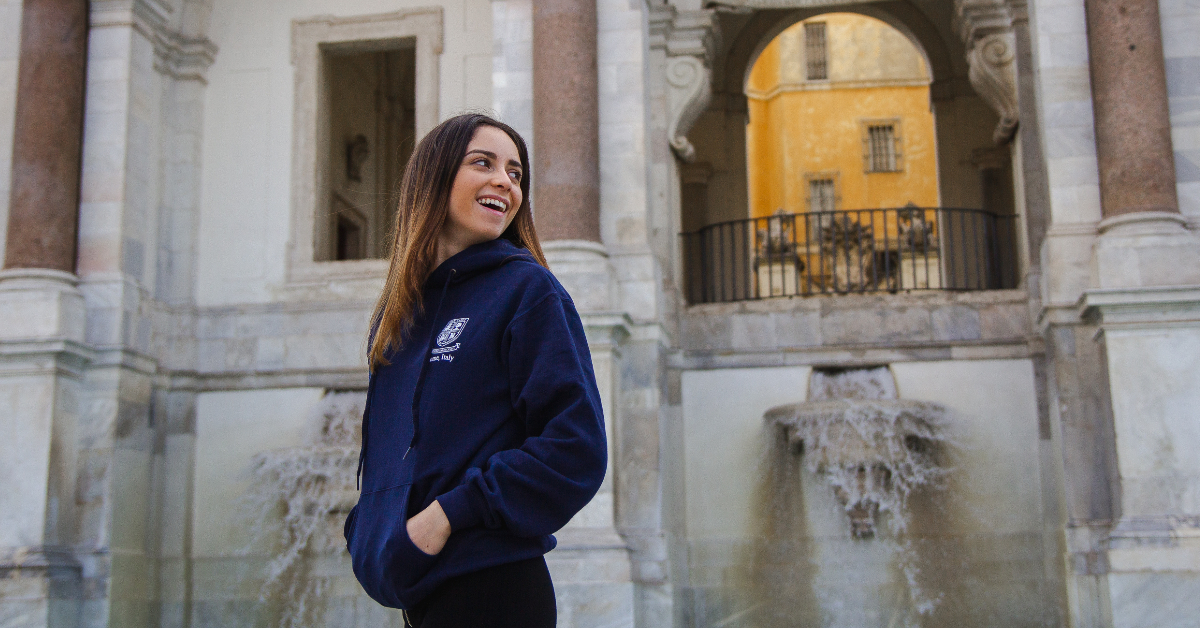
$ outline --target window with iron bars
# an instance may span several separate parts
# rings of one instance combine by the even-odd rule
[[[827,46],[826,33],[826,22],[811,22],[804,25],[805,39],[806,71],[807,80],[828,80]]]
[[[836,177],[828,174],[821,174],[813,175],[806,175],[808,183],[808,207],[810,212],[828,212],[837,210]]]
[[[867,173],[890,172],[898,172],[902,170],[902,156],[900,145],[899,121],[894,120],[886,121],[868,121],[863,123],[864,163],[864,168]]]

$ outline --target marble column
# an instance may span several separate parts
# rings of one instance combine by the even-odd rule
[[[1157,0],[1085,0],[1085,5],[1102,216],[1093,253],[1095,287],[1106,289],[1200,284],[1200,240],[1188,227],[1187,219],[1179,213],[1159,10]]]
[[[1174,164],[1158,0],[1086,0],[1085,5],[1088,35],[1095,132],[1099,166],[1102,211],[1106,218],[1136,212],[1178,212]]]
[[[20,55],[14,126],[11,193],[4,268],[42,268],[74,272],[78,214],[85,68],[87,55],[88,5],[87,1],[25,0],[23,4]]]
[[[1193,625],[1200,610],[1200,525],[1200,462],[1189,453],[1200,447],[1200,437],[1194,429],[1196,407],[1200,404],[1200,374],[1195,367],[1200,345],[1200,239],[1179,212],[1159,14],[1157,0],[1089,0],[1085,1],[1102,215],[1093,249],[1093,288],[1085,291],[1079,303],[1084,320],[1098,326],[1097,343],[1104,359],[1111,407],[1116,468],[1115,521],[1099,541],[1103,558],[1094,571],[1103,574],[1096,591],[1104,601],[1095,616],[1107,617],[1114,628],[1150,625],[1177,628]]]
[[[618,389],[620,346],[629,335],[629,317],[611,312],[616,304],[616,282],[606,247],[601,243],[599,150],[598,0],[532,0],[533,155],[533,197],[535,222],[550,268],[571,295],[583,320],[605,412],[606,428],[613,443],[620,397]],[[614,452],[610,450],[607,478],[596,496],[557,534],[558,547],[546,557],[555,584],[559,614],[558,625],[567,628],[591,626],[633,626],[635,596],[629,547],[616,528]]]
[[[0,493],[0,626],[73,627],[77,624],[82,598],[82,566],[75,552],[78,511],[75,481],[78,463],[78,418],[83,372],[93,355],[84,344],[85,308],[75,271],[89,5],[85,1],[25,0],[22,5],[21,41],[15,109],[10,202],[4,269],[0,271],[0,420],[0,483],[5,487]]]
[[[598,65],[597,60],[597,16],[595,0],[538,0],[533,3],[533,61],[534,185],[535,219],[540,238],[545,241],[566,240],[600,241]]]
[[[606,247],[601,243],[600,217],[598,43],[596,0],[537,0],[532,3],[532,55],[534,143],[533,150],[533,197],[535,221],[551,269],[571,294],[581,312],[608,312],[615,303],[615,282]]]

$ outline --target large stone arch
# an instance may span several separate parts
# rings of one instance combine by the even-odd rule
[[[675,110],[684,114],[673,127],[672,146],[680,160],[680,228],[686,232],[717,222],[748,217],[745,147],[746,102],[743,88],[751,67],[765,46],[787,27],[814,16],[834,12],[854,13],[882,20],[907,37],[925,57],[932,76],[931,103],[937,126],[939,193],[941,206],[985,208],[1014,213],[1011,155],[1007,144],[1015,127],[1015,82],[1012,66],[1011,23],[1005,24],[1006,10],[1002,0],[982,3],[991,11],[983,21],[956,3],[929,3],[912,0],[858,3],[804,0],[762,2],[747,0],[723,3],[711,11],[713,37],[705,55],[707,75],[688,86],[694,95],[691,101],[682,96]],[[1001,195],[993,191],[985,199],[985,170],[993,180],[999,172]],[[704,79],[711,87],[705,91]]]
[[[955,52],[962,58],[961,44],[954,51],[929,18],[906,1],[871,4],[841,5],[832,2],[827,6],[814,7],[792,10],[766,10],[755,13],[751,20],[740,33],[724,60],[724,81],[720,88],[732,93],[743,88],[756,59],[769,43],[784,30],[801,21],[826,13],[835,12],[854,13],[874,18],[887,23],[909,39],[924,57],[935,83],[949,81],[966,71],[965,60],[955,65]]]

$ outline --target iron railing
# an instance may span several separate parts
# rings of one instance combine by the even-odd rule
[[[786,214],[713,224],[682,236],[686,295],[692,304],[825,294],[896,292],[915,290],[946,290],[961,291],[1015,288],[1018,282],[1014,216],[1000,216],[980,210],[951,208],[908,208],[836,211]]]

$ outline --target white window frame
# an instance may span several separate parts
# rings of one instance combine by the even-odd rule
[[[804,174],[806,202],[806,211],[810,213],[814,212],[831,211],[838,211],[841,207],[840,184],[840,172],[836,171],[823,171],[821,172],[808,172]],[[815,209],[813,204],[812,185],[814,181],[824,181],[826,180],[831,181],[833,194],[834,207],[830,210],[821,210]]]
[[[443,12],[441,7],[427,7],[381,14],[344,17],[322,16],[292,21],[292,61],[295,73],[293,117],[291,227],[286,280],[291,288],[339,281],[383,278],[388,266],[387,259],[315,261],[318,211],[327,211],[331,199],[325,159],[330,154],[328,132],[328,99],[323,72],[324,51],[371,52],[391,49],[404,45],[415,45],[415,134],[419,139],[435,127],[439,119],[439,58],[443,48]],[[337,234],[323,234],[327,239]]]
[[[886,119],[869,119],[860,121],[863,147],[864,172],[868,174],[891,173],[904,172],[903,147],[903,131],[900,117]],[[873,147],[870,131],[875,127],[891,127],[892,131],[891,144],[893,168],[889,169],[875,169]]]
[[[828,37],[828,26],[826,21],[805,22],[803,39],[804,43],[805,67],[805,80],[812,82],[828,82],[830,78],[830,61]],[[820,63],[824,76],[812,77],[813,64],[818,61],[811,58],[811,52],[818,47],[821,51]],[[811,32],[816,26],[820,26],[821,38],[819,46],[810,40]]]

